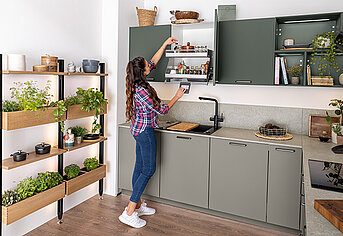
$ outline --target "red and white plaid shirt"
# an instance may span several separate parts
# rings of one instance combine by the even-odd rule
[[[166,104],[161,104],[159,108],[154,106],[152,98],[150,98],[149,93],[146,88],[136,85],[135,86],[135,93],[134,97],[135,113],[131,122],[130,127],[131,133],[135,136],[144,131],[146,127],[158,128],[158,114],[163,115],[167,114],[169,110],[169,106]],[[154,63],[151,60],[149,63],[150,70],[154,69],[155,67]]]

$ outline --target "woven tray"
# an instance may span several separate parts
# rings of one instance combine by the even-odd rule
[[[263,135],[258,132],[256,132],[255,135],[260,138],[271,140],[284,141],[292,139],[294,137],[290,134],[288,133],[287,132],[285,136],[269,136]]]
[[[171,21],[172,24],[188,24],[199,23],[205,20],[203,19],[178,19],[180,20]]]

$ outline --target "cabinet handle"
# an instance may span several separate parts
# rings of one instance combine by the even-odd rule
[[[279,148],[275,148],[276,151],[287,152],[293,153],[296,151],[293,149]]]
[[[248,145],[243,143],[229,142],[229,145],[232,145],[245,147]]]
[[[191,140],[193,138],[189,137],[177,136],[176,138],[180,139]]]
[[[235,83],[252,83],[252,81],[250,80],[236,80]]]

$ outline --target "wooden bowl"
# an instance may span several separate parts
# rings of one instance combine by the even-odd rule
[[[177,11],[176,13],[175,11],[175,16],[177,20],[184,19],[198,19],[199,15],[199,13],[194,11]]]
[[[46,65],[34,65],[33,67],[33,71],[36,72],[47,72],[49,71],[49,67]]]

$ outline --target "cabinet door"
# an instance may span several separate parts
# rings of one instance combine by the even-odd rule
[[[134,58],[139,56],[143,57],[148,61],[150,60],[162,45],[165,40],[171,36],[171,25],[161,25],[159,26],[133,27],[130,28],[130,39],[129,56],[130,60],[134,59]],[[165,73],[168,63],[168,59],[163,55],[159,62],[158,62],[156,70],[152,71],[147,78],[150,81],[160,82],[164,82],[165,78]]]
[[[209,138],[181,134],[169,133],[161,133],[161,176],[160,197],[163,198],[188,204],[201,207],[208,208],[208,182],[209,160]]]
[[[267,218],[267,222],[295,229],[299,229],[300,216],[300,202],[301,198],[300,194],[301,188],[301,169],[302,155],[301,149],[293,148],[287,148],[275,146],[270,146],[269,166],[268,189]]]
[[[130,129],[121,127],[118,129],[119,135],[118,133],[119,161],[119,188],[132,191],[132,176],[134,168],[136,155],[135,151],[136,149],[136,144],[135,140],[130,132]],[[159,137],[159,133],[156,133],[157,143],[157,152],[156,171],[153,177],[149,181],[144,193],[148,195],[159,197],[159,180],[160,166]]]
[[[219,22],[219,43],[217,52],[218,56],[217,68],[218,72],[217,83],[226,84],[245,84],[268,85],[272,85],[273,83],[275,39],[275,27],[276,21],[273,17],[268,19],[241,20],[231,21],[225,21]]]
[[[210,183],[209,206],[211,209],[235,215],[262,221],[266,221],[266,206],[267,184],[267,169],[268,149],[268,145],[249,143],[245,142],[217,139],[211,139],[210,170]]]

